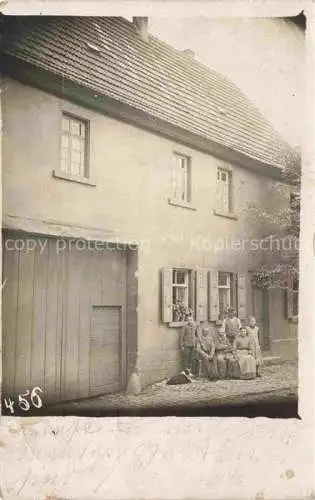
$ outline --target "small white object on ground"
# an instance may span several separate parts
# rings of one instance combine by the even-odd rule
[[[133,372],[129,379],[126,392],[130,394],[136,394],[136,395],[141,393],[141,384],[139,375],[135,372]]]

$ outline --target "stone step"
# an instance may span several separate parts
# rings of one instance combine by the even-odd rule
[[[270,365],[274,365],[281,364],[283,361],[281,357],[279,356],[267,356],[263,357],[263,364],[266,366]]]

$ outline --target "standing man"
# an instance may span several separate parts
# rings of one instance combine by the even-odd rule
[[[183,354],[183,370],[188,369],[187,370],[191,371],[192,367],[192,363],[194,358],[194,351],[196,344],[197,339],[196,334],[197,329],[192,317],[190,315],[187,319],[187,324],[184,325],[182,331],[180,342],[181,349]]]
[[[222,330],[226,335],[227,338],[231,345],[234,341],[239,332],[242,325],[240,319],[237,317],[236,310],[232,308],[229,308],[227,312],[228,313],[228,317],[223,320],[222,329]]]

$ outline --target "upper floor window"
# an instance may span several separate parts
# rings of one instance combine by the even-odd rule
[[[174,153],[174,161],[172,175],[172,198],[179,202],[184,202],[189,203],[191,200],[191,173],[190,158],[182,154]]]
[[[232,198],[231,194],[232,174],[229,170],[221,168],[217,168],[217,205],[218,203],[217,209],[222,212],[228,213],[232,212]]]
[[[60,169],[62,173],[72,176],[82,178],[89,178],[88,159],[88,122],[80,119],[68,114],[63,113],[62,118],[61,158],[61,162]]]

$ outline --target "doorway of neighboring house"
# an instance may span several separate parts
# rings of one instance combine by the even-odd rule
[[[259,327],[259,340],[262,351],[269,351],[270,347],[269,315],[269,297],[268,290],[256,287],[253,287],[253,315],[255,316],[257,323]]]

